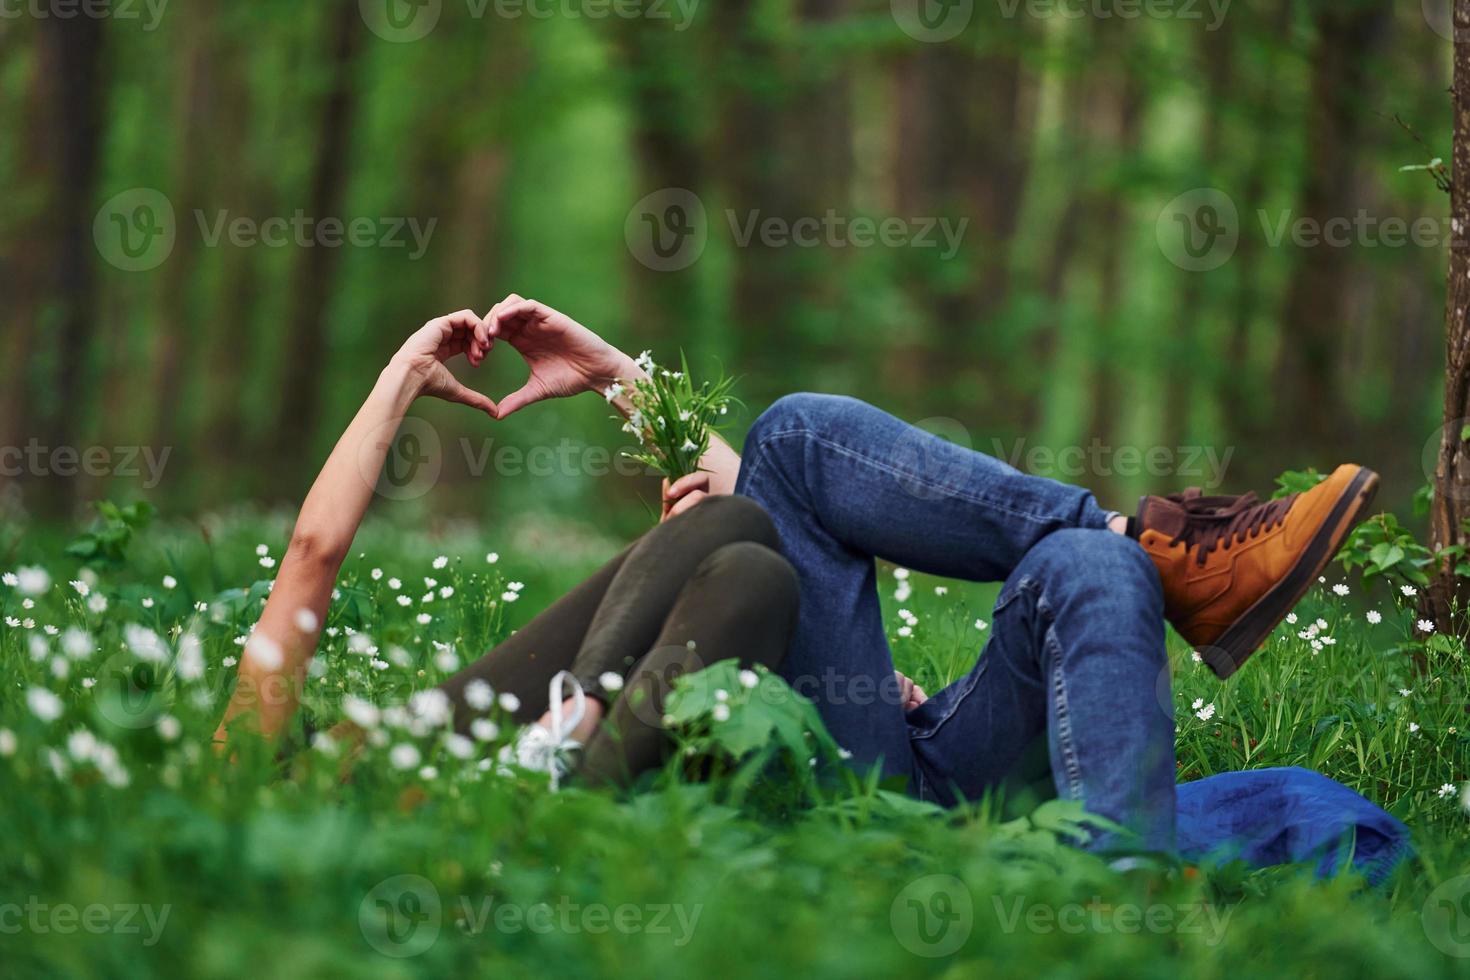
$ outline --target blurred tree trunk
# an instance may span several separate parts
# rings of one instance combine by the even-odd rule
[[[1271,403],[1269,378],[1262,378],[1251,359],[1252,330],[1269,303],[1261,273],[1264,243],[1259,235],[1242,231],[1232,263],[1238,272],[1226,358],[1222,402],[1234,438],[1249,441],[1265,429]],[[1238,83],[1247,85],[1248,118],[1255,133],[1277,133],[1284,117],[1279,91],[1283,64],[1289,55],[1275,39],[1289,36],[1293,6],[1281,3],[1264,23],[1250,17],[1222,26],[1243,44],[1259,48],[1265,61],[1259,70],[1239,79]],[[1248,212],[1265,200],[1269,184],[1280,170],[1276,147],[1267,140],[1253,140],[1247,148],[1250,156],[1240,201],[1243,205],[1242,222],[1251,221]],[[1266,478],[1279,470],[1262,471],[1247,476]]]
[[[1206,276],[1200,273],[1185,273],[1177,323],[1171,341],[1174,346],[1168,350],[1166,400],[1161,436],[1164,446],[1185,446],[1191,423],[1191,405],[1201,394],[1200,373],[1190,368],[1201,357],[1198,317],[1205,300]],[[1218,187],[1224,170],[1222,130],[1227,101],[1235,90],[1234,59],[1236,37],[1233,22],[1227,20],[1217,32],[1203,34],[1197,50],[1204,67],[1203,110],[1200,168],[1201,184]]]
[[[52,190],[47,127],[52,102],[37,30],[27,24],[23,35],[30,49],[30,75],[20,78],[23,98],[19,100],[17,132],[24,137],[18,140],[16,192],[12,198],[14,225],[0,235],[0,296],[7,298],[0,306],[0,366],[4,371],[0,399],[0,445],[22,445],[35,431],[35,408],[29,397],[38,318],[46,295],[47,251],[45,243],[52,227],[48,204]],[[23,34],[17,29],[9,32],[12,42]],[[16,51],[13,42],[7,53]]]
[[[1312,53],[1309,93],[1308,165],[1294,220],[1308,220],[1321,228],[1334,219],[1352,219],[1358,207],[1355,191],[1365,117],[1370,115],[1366,99],[1373,56],[1392,27],[1392,7],[1386,0],[1314,6],[1317,37]],[[1277,418],[1301,440],[1301,448],[1319,460],[1333,459],[1346,448],[1353,418],[1341,384],[1340,330],[1347,317],[1345,278],[1352,273],[1353,249],[1322,244],[1301,250],[1282,313],[1282,350],[1277,389],[1280,394]]]
[[[1107,140],[1118,177],[1096,188],[1090,195],[1088,224],[1096,227],[1095,260],[1098,264],[1099,288],[1095,335],[1091,342],[1094,353],[1091,433],[1106,444],[1113,444],[1117,414],[1119,374],[1125,359],[1118,352],[1121,307],[1125,279],[1122,266],[1128,228],[1124,213],[1129,191],[1125,183],[1132,179],[1125,168],[1138,154],[1145,100],[1149,90],[1144,69],[1130,63],[1129,39],[1135,34],[1126,20],[1105,21],[1105,46],[1109,52],[1110,70],[1095,95],[1093,117],[1107,129],[1100,137]]]
[[[919,397],[944,397],[932,387],[933,378],[947,378],[966,387],[965,401],[973,403],[976,393],[966,372],[955,370],[994,339],[991,328],[1010,297],[1010,246],[1015,236],[1028,181],[1035,116],[1034,83],[1021,57],[1026,34],[1019,28],[988,34],[979,52],[959,42],[921,46],[896,66],[894,74],[893,199],[898,217],[967,221],[961,250],[942,267],[938,255],[917,254],[902,265],[917,273],[915,304],[931,325],[925,369],[915,376],[929,380]],[[1024,394],[1004,378],[987,378],[981,411],[1013,403]]]
[[[96,16],[46,17],[37,26],[39,114],[32,116],[30,138],[38,148],[29,165],[39,165],[45,203],[29,236],[22,239],[33,260],[22,263],[19,272],[27,280],[19,287],[26,334],[20,344],[23,357],[43,350],[47,372],[25,363],[24,401],[28,418],[21,433],[51,447],[71,446],[81,450],[83,419],[88,403],[83,387],[96,332],[93,220],[105,91],[103,83],[104,18]],[[77,480],[54,480],[53,490],[39,497],[42,507],[60,513],[76,500]]]
[[[207,358],[209,383],[205,395],[203,431],[204,451],[209,455],[209,493],[229,494],[235,479],[246,481],[256,478],[253,468],[238,468],[240,448],[246,444],[245,411],[245,386],[249,371],[252,320],[260,278],[255,249],[235,248],[222,250],[219,296],[209,305],[211,326]],[[231,125],[212,127],[214,157],[220,162],[213,187],[220,206],[232,214],[253,215],[261,213],[259,202],[262,195],[259,176],[254,170],[247,137],[253,130],[254,109],[250,84],[250,47],[232,36],[223,38],[219,54],[217,107],[220,117],[231,120]],[[242,489],[249,493],[256,489],[247,483]]]
[[[191,323],[190,297],[197,270],[201,238],[192,232],[195,211],[204,207],[205,176],[203,172],[204,149],[218,127],[214,113],[218,54],[211,37],[217,12],[209,2],[189,6],[180,12],[179,84],[173,129],[176,151],[170,186],[177,221],[182,225],[169,260],[160,269],[162,284],[150,389],[155,393],[153,420],[150,437],[161,447],[172,446],[179,434],[180,399],[185,380],[185,349],[201,340],[197,322]]]
[[[1470,547],[1470,437],[1470,336],[1470,226],[1470,0],[1454,0],[1453,137],[1451,208],[1452,237],[1447,285],[1444,423],[1435,474],[1431,521],[1431,548]],[[1465,620],[1470,589],[1456,571],[1457,557],[1441,558],[1422,605],[1442,633],[1459,633],[1456,619]]]
[[[705,199],[706,169],[700,148],[701,112],[698,86],[691,81],[700,75],[701,45],[690,43],[686,35],[670,32],[665,24],[644,18],[616,19],[616,46],[625,69],[626,101],[632,115],[632,144],[638,168],[637,198],[668,189],[686,189]],[[630,286],[629,307],[639,348],[660,348],[661,342],[688,336],[700,319],[698,266],[669,271],[651,269],[630,255]],[[715,214],[708,213],[711,234],[718,230]],[[663,358],[673,357],[673,351],[655,351]]]
[[[293,267],[290,314],[286,334],[280,408],[276,418],[276,449],[287,487],[293,488],[310,463],[307,457],[318,427],[322,402],[322,371],[326,360],[328,327],[326,316],[341,248],[310,247],[304,249]],[[319,150],[313,166],[305,209],[307,215],[319,221],[329,217],[347,219],[343,211],[357,95],[354,77],[357,51],[365,28],[354,0],[338,0],[328,20],[331,49],[328,58],[330,81],[321,113]]]

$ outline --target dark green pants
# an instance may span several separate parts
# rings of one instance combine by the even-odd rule
[[[455,725],[464,732],[477,713],[464,702],[464,689],[472,680],[483,679],[498,693],[511,692],[521,701],[514,720],[522,725],[536,721],[548,708],[548,685],[557,671],[570,670],[591,696],[610,701],[598,679],[608,671],[624,678],[624,689],[600,729],[584,749],[578,777],[589,784],[624,783],[663,762],[669,744],[662,725],[664,699],[676,677],[728,659],[778,669],[795,623],[798,602],[796,573],[779,552],[779,540],[770,520],[759,505],[745,497],[715,497],[655,528],[485,656],[441,685],[455,705]]]

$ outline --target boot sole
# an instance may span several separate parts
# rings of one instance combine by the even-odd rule
[[[1353,528],[1364,519],[1378,489],[1379,477],[1373,470],[1361,468],[1339,499],[1292,570],[1224,631],[1215,643],[1200,649],[1201,657],[1221,680],[1228,678],[1240,668],[1307,592],[1325,567],[1335,556],[1343,541]]]

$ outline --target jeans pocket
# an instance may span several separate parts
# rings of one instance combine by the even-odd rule
[[[967,697],[974,691],[979,679],[988,667],[988,658],[982,653],[977,663],[967,675],[944,689],[906,716],[911,741],[928,739],[935,735],[955,713]]]

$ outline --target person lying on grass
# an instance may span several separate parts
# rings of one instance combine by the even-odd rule
[[[1365,467],[1344,464],[1311,491],[1263,503],[1252,495],[1144,497],[1134,518],[1103,510],[1088,490],[1024,474],[996,459],[953,445],[852,398],[800,393],[780,399],[754,423],[742,456],[716,439],[697,473],[664,488],[664,521],[495,649],[440,686],[462,731],[488,706],[488,690],[515,694],[524,730],[511,753],[520,764],[591,784],[626,782],[664,759],[663,702],[672,675],[729,659],[767,666],[816,703],[829,730],[859,769],[902,779],[912,795],[947,806],[979,798],[1041,759],[1058,793],[1126,831],[1130,849],[1172,852],[1178,812],[1164,625],[1167,619],[1222,678],[1240,668],[1305,592],[1370,505],[1379,478]],[[596,392],[643,376],[635,361],[562,313],[512,294],[483,317],[467,310],[428,322],[394,356],[331,455],[305,501],[275,585],[239,670],[238,685],[216,738],[223,741],[236,724],[277,737],[291,720],[339,568],[348,553],[394,433],[414,399],[427,396],[462,403],[498,421],[540,400]],[[895,671],[878,605],[875,558],[944,577],[1004,583],[995,608],[993,637],[971,673],[931,698]],[[531,370],[525,386],[497,402],[457,381],[444,362],[461,354],[476,368],[502,342],[520,353]],[[1099,831],[1090,845],[1106,851],[1125,835]],[[609,690],[628,689],[608,710]]]

